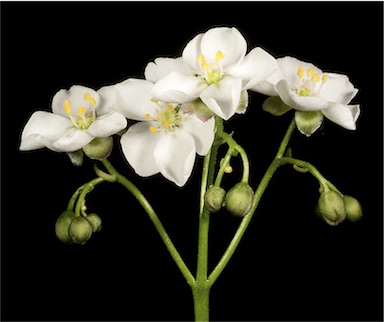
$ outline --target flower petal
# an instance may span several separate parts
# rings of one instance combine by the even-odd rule
[[[329,101],[332,102],[346,105],[350,103],[350,102],[356,95],[358,91],[349,80],[349,79],[346,75],[340,74],[330,73],[326,73],[327,79],[323,85],[320,94],[320,96]]]
[[[39,149],[45,147],[51,148],[50,142],[56,141],[70,129],[72,125],[71,121],[67,118],[62,116],[47,112],[43,111],[38,111],[33,113],[24,128],[22,132],[21,137],[20,150],[24,151],[29,150]]]
[[[53,148],[57,151],[62,152],[73,152],[78,150],[82,148],[89,143],[94,139],[94,137],[89,135],[86,131],[80,130],[78,130],[74,128],[72,128],[64,135],[59,138],[59,139],[52,143]]]
[[[257,47],[250,51],[241,62],[240,64],[230,70],[228,70],[228,74],[243,79],[243,89],[247,89],[251,88],[262,81],[266,80],[275,70],[276,72],[278,66],[275,58],[268,53],[264,49]]]
[[[91,110],[91,104],[83,97],[86,93],[90,94],[93,99],[95,100],[95,104],[92,108],[97,110],[100,102],[100,98],[98,94],[95,90],[79,85],[73,85],[69,90],[63,89],[59,90],[54,96],[52,100],[52,109],[53,113],[66,117],[68,117],[68,114],[64,108],[66,100],[69,100],[71,104],[70,105],[73,109],[72,113],[76,114],[79,107],[84,107],[88,114]]]
[[[101,116],[96,119],[87,130],[88,134],[94,137],[107,137],[113,135],[122,130],[127,126],[127,121],[125,117],[121,114],[117,112],[112,111],[109,113]]]
[[[203,102],[217,115],[226,120],[227,120],[234,115],[236,111],[239,104],[242,88],[242,82],[240,78],[235,78],[227,76],[223,78],[220,82],[213,84],[209,86],[201,93],[200,97]]]
[[[322,110],[323,115],[333,122],[349,130],[356,130],[356,122],[360,114],[360,105],[349,105],[337,104],[333,104],[330,108]]]
[[[159,169],[153,155],[153,153],[162,135],[161,133],[152,133],[149,129],[151,125],[151,122],[139,122],[129,127],[128,131],[121,137],[121,145],[123,153],[127,161],[138,175],[145,177],[159,173]]]
[[[156,147],[153,155],[161,174],[167,179],[173,182],[180,187],[184,186],[191,174],[194,164],[196,156],[195,143],[191,135],[187,132],[181,129],[176,132],[162,135]]]
[[[222,27],[218,27],[209,29],[203,36],[201,40],[201,54],[203,54],[205,58],[208,62],[212,62],[216,61],[216,55],[220,50],[225,57],[220,61],[223,67],[224,72],[237,65],[245,56],[247,48],[247,44],[245,39],[238,29],[234,28]],[[196,55],[195,59],[198,57]]]
[[[314,111],[321,110],[325,109],[329,107],[331,103],[324,99],[318,96],[300,96],[293,92],[287,80],[283,79],[277,83],[275,88],[279,95],[282,101],[289,106],[294,109],[304,111]]]
[[[144,76],[145,74],[145,79],[154,83],[165,77],[172,72],[176,72],[187,75],[193,75],[193,73],[185,63],[182,57],[174,58],[169,58],[161,57],[156,59],[152,62],[148,63],[145,69]]]
[[[111,109],[121,113],[126,117],[130,119],[144,121],[146,114],[153,114],[157,109],[157,105],[151,100],[152,98],[151,92],[153,87],[152,83],[146,80],[132,78],[111,86],[107,86],[102,88],[98,91],[109,107]]]
[[[199,97],[200,93],[207,87],[207,84],[202,80],[197,77],[193,76],[184,75],[176,72],[172,72],[167,76],[159,81],[153,86],[152,93],[153,97],[161,101],[169,103],[176,103],[180,104],[189,102],[194,100]]]
[[[204,156],[208,153],[212,145],[214,139],[215,119],[216,118],[212,117],[206,121],[202,121],[201,119],[194,115],[185,115],[181,128],[191,134],[195,142],[197,154]]]

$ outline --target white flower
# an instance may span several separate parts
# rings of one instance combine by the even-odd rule
[[[100,95],[105,99],[109,107],[116,110],[130,119],[141,121],[129,127],[127,132],[121,137],[121,144],[123,152],[128,162],[138,175],[145,177],[160,173],[167,179],[181,187],[186,183],[191,174],[195,162],[196,154],[201,155],[207,154],[212,145],[214,137],[214,118],[204,122],[192,114],[184,113],[180,105],[158,101],[152,98],[151,93],[154,84],[149,81],[137,79],[129,79],[121,83],[99,89]]]
[[[348,105],[356,95],[358,91],[351,83],[346,75],[324,72],[311,63],[305,62],[292,57],[277,58],[279,69],[265,81],[254,88],[262,93],[278,97],[282,100],[280,101],[275,97],[268,98],[263,105],[264,109],[276,115],[280,115],[291,109],[295,109],[297,111],[295,115],[299,130],[308,136],[315,132],[320,126],[324,116],[333,122],[349,130],[355,130],[360,111],[360,105]],[[313,125],[306,129],[300,126],[308,118],[313,121],[314,116],[317,120]]]
[[[182,53],[182,63],[179,59],[172,64],[170,60],[158,60],[153,63],[148,64],[145,73],[146,78],[156,83],[153,89],[153,96],[158,100],[179,103],[187,103],[199,98],[217,115],[226,120],[233,116],[237,110],[240,100],[242,91],[251,89],[270,75],[277,69],[277,64],[275,59],[261,48],[255,48],[246,55],[247,47],[246,40],[236,28],[218,27],[197,35],[187,44]]]
[[[30,150],[39,149],[45,147],[57,152],[71,152],[78,151],[97,137],[107,137],[112,135],[125,128],[127,123],[125,117],[117,112],[104,109],[98,93],[92,89],[78,85],[74,85],[68,90],[61,90],[56,93],[52,101],[52,113],[44,111],[37,111],[33,113],[24,128],[21,137],[20,150]]]

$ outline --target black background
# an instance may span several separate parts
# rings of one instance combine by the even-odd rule
[[[20,134],[26,121],[35,110],[50,110],[50,100],[57,90],[79,84],[95,88],[121,81],[129,77],[142,78],[145,65],[157,57],[178,57],[186,43],[197,33],[219,25],[236,26],[248,41],[248,50],[260,45],[276,57],[291,55],[314,63],[323,70],[345,73],[360,91],[352,102],[361,104],[362,112],[355,131],[348,131],[326,120],[322,129],[310,138],[294,133],[291,144],[295,156],[311,162],[344,193],[355,196],[363,205],[365,217],[358,223],[345,222],[337,227],[330,227],[314,215],[314,210],[318,196],[316,180],[308,174],[298,173],[288,166],[280,169],[273,178],[237,251],[211,291],[211,320],[383,320],[383,213],[382,209],[383,49],[383,2],[87,2],[41,3],[3,2],[1,7],[1,267],[1,320],[193,320],[193,305],[191,292],[145,213],[123,187],[107,183],[96,188],[88,198],[88,209],[103,217],[103,230],[83,246],[61,244],[54,235],[55,221],[78,186],[93,178],[92,162],[87,160],[82,168],[73,167],[66,156],[45,149],[29,152],[18,152]],[[146,194],[189,267],[195,273],[199,182],[202,159],[198,158],[193,176],[184,189],[179,189],[159,176],[146,179],[137,177],[123,159],[117,141],[110,161]],[[224,125],[245,148],[251,160],[251,184],[255,188],[274,155],[292,116],[274,117],[263,112],[260,106],[266,96],[253,93],[247,115],[234,117]],[[210,229],[210,267],[214,268],[240,221],[224,211],[212,216]],[[227,187],[239,179],[240,165],[233,161],[234,171],[224,182]]]

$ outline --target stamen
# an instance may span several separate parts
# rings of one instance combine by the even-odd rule
[[[225,57],[223,53],[219,50],[216,54],[215,58],[217,62],[218,62],[224,58]]]
[[[172,112],[174,111],[174,109],[172,105],[171,104],[167,104],[165,105],[168,110]]]
[[[69,115],[71,115],[71,107],[70,109],[71,102],[69,100],[65,100],[64,104],[64,108],[65,112]]]
[[[149,129],[152,133],[156,134],[157,132],[157,131],[152,125]]]
[[[145,120],[147,120],[147,122],[150,118],[150,113],[149,115],[148,113],[144,115]]]
[[[167,128],[172,127],[170,126],[174,123],[172,121],[168,120],[164,120],[163,123],[163,125]]]
[[[327,80],[327,75],[323,75],[322,80],[323,85]]]
[[[304,76],[304,71],[302,67],[303,66],[298,66],[297,74],[301,80]]]

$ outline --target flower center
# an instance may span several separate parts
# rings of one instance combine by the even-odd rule
[[[323,74],[322,76],[316,73],[313,68],[309,68],[305,71],[302,66],[298,66],[297,73],[300,80],[300,84],[296,88],[292,89],[294,92],[300,96],[313,96],[319,93],[323,85],[327,80],[327,76]]]
[[[160,131],[174,132],[180,125],[182,120],[182,117],[179,112],[181,106],[165,103],[160,102],[154,99],[151,99],[152,102],[156,103],[159,108],[154,115],[146,114],[144,116],[146,120],[152,120],[156,122],[156,126],[152,126],[148,129],[154,134]]]
[[[220,50],[216,53],[215,57],[215,61],[210,63],[208,63],[204,56],[205,55],[199,55],[197,59],[197,61],[200,65],[201,71],[201,75],[199,76],[203,77],[208,84],[212,84],[217,82],[221,80],[223,76],[223,69],[221,61],[225,56]]]
[[[68,114],[71,121],[76,128],[82,130],[86,129],[94,122],[96,118],[96,114],[95,109],[96,101],[89,93],[85,93],[83,97],[85,103],[77,108],[76,114],[73,114],[71,108],[72,102],[67,99],[64,103],[64,111]]]

